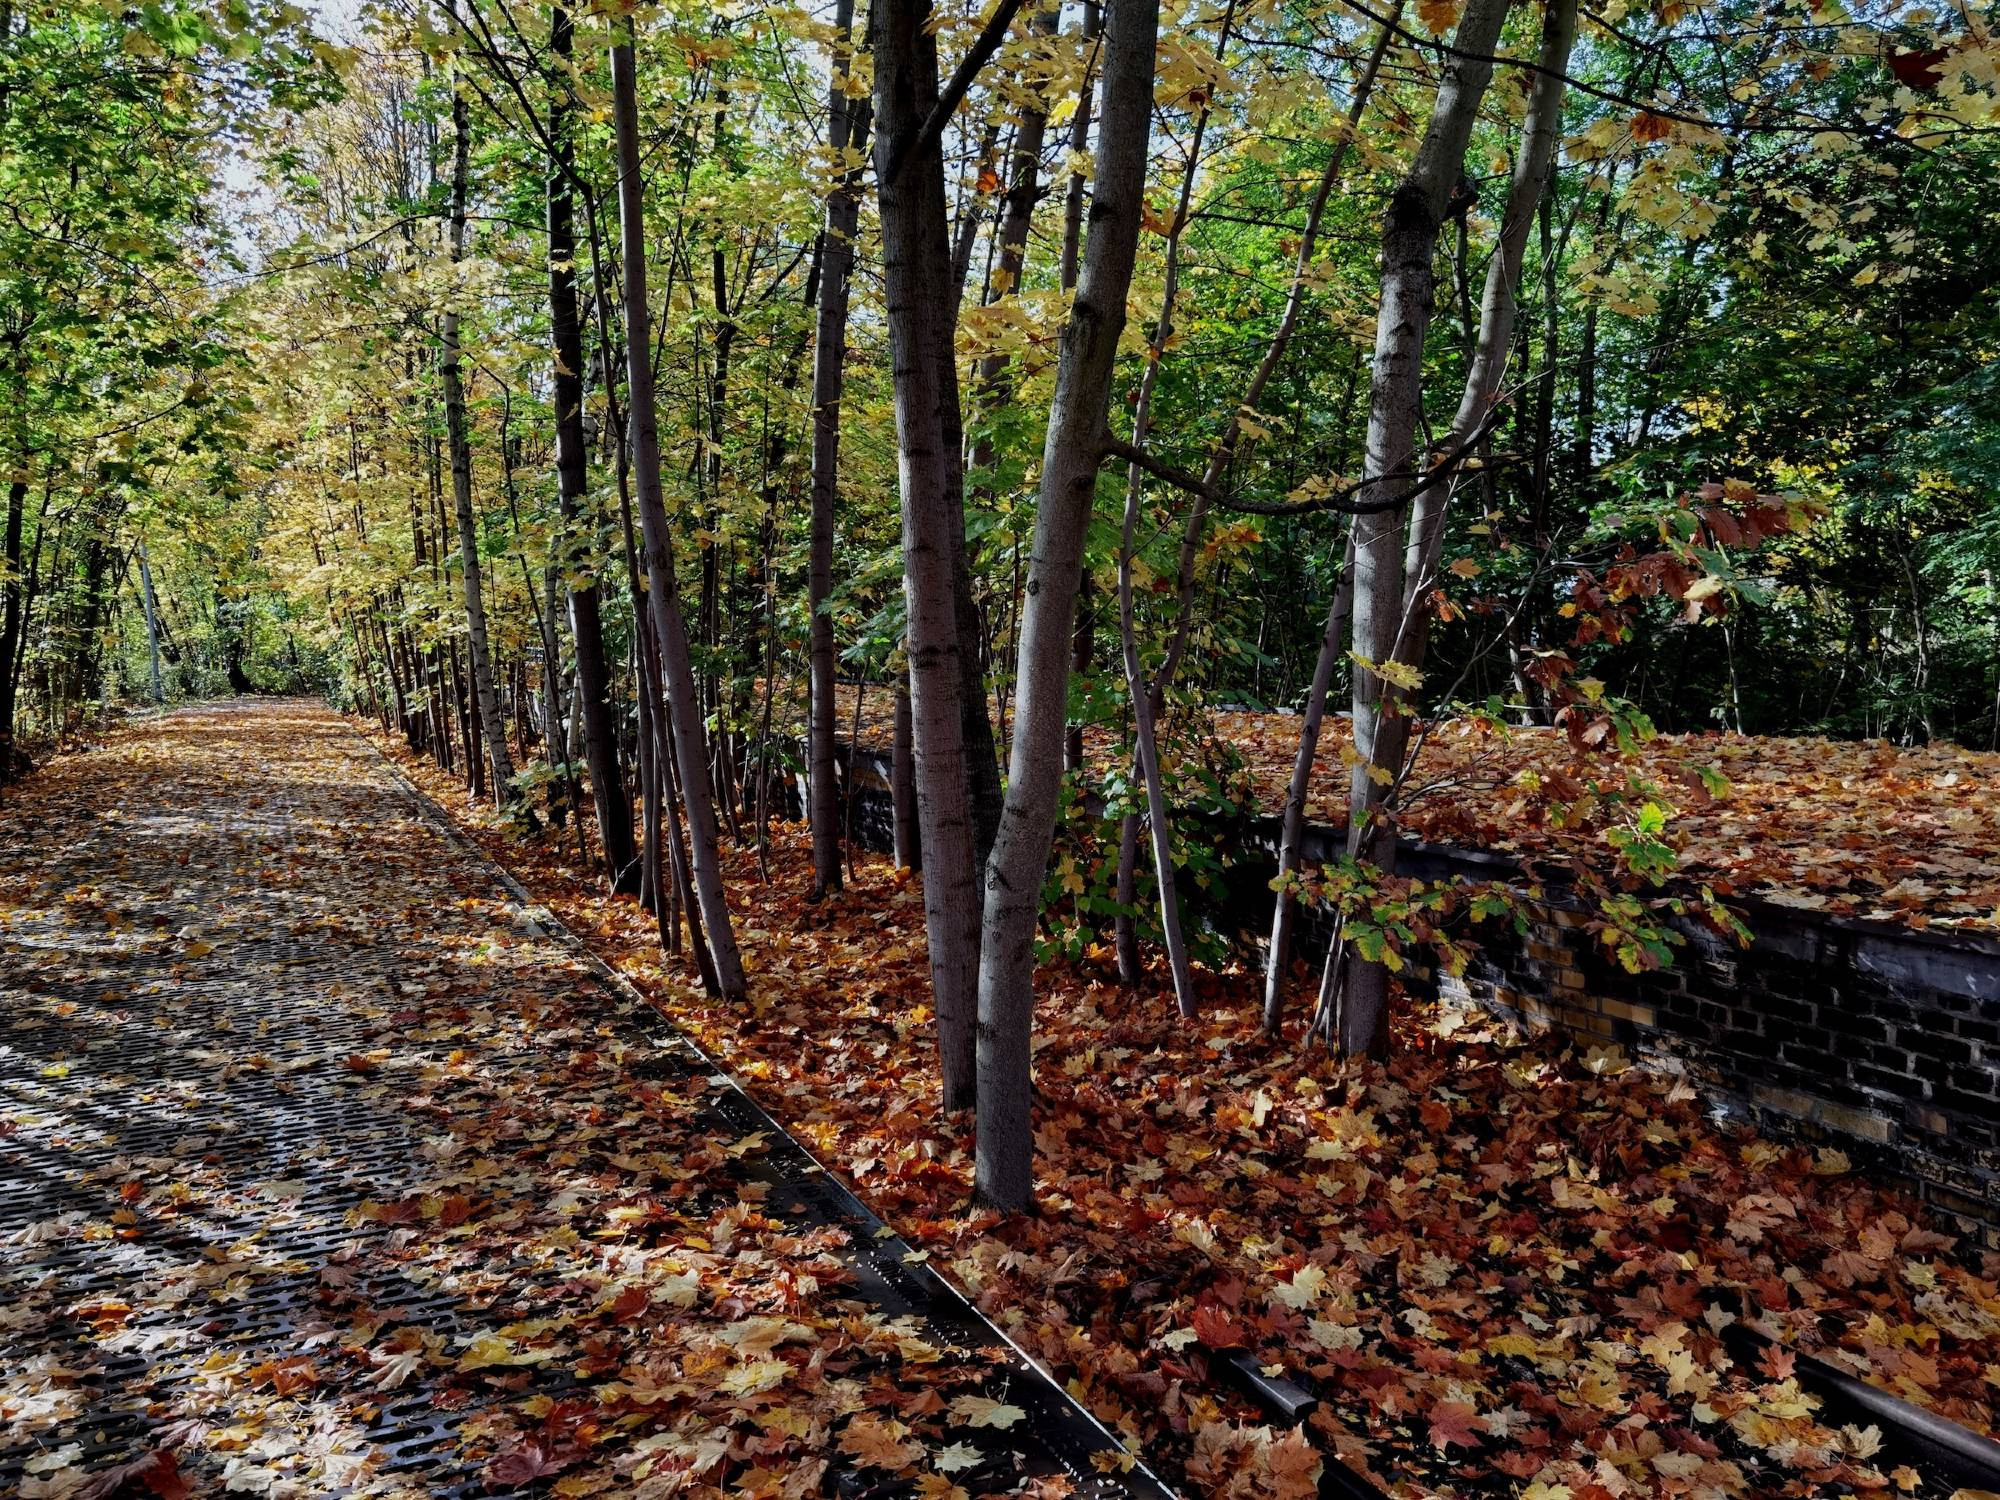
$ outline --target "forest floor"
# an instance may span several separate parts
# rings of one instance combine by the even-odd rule
[[[1984,1433],[2000,1408],[2000,1259],[1928,1228],[1911,1202],[1857,1174],[1837,1151],[1792,1149],[1710,1120],[1685,1084],[1631,1067],[1614,1051],[1575,1055],[1554,1038],[1524,1039],[1482,1013],[1420,1008],[1400,1016],[1392,1064],[1349,1063],[1260,1033],[1255,975],[1203,970],[1199,1020],[1181,1025],[1161,984],[1129,994],[1100,965],[1044,966],[1037,1019],[1038,1212],[1007,1221],[971,1203],[970,1120],[939,1120],[919,889],[906,872],[857,849],[846,892],[812,904],[804,829],[776,828],[765,881],[755,849],[724,850],[753,992],[747,1008],[704,999],[681,960],[662,959],[652,919],[578,870],[571,837],[522,841],[434,766],[394,751],[472,836],[759,1094],[761,1100],[1112,1426],[1135,1440],[1163,1475],[1202,1495],[1292,1497],[1314,1494],[1318,1463],[1338,1458],[1410,1493],[1594,1500],[1639,1495],[1946,1495],[1886,1454],[1876,1429],[1823,1424],[1782,1352],[1755,1366],[1732,1361],[1719,1331],[1745,1313],[1805,1349]],[[1204,1352],[1237,1346],[1313,1385],[1326,1399],[1303,1429],[1278,1429],[1231,1396]]]
[[[595,980],[574,950],[525,928],[492,875],[421,823],[351,723],[301,703],[193,710],[115,731],[104,748],[47,767],[0,818],[4,1189],[0,1189],[0,1453],[23,1497],[328,1492],[347,1482],[383,1493],[818,1493],[828,1460],[883,1495],[979,1491],[1025,1423],[989,1372],[857,1303],[835,1240],[773,1217],[755,1165],[773,1143],[718,1129],[704,1074],[649,1076],[644,1013]],[[809,904],[802,830],[778,830],[765,883],[753,848],[726,853],[754,996],[744,1008],[704,1000],[634,904],[597,895],[566,837],[518,838],[434,768],[398,751],[400,765],[600,955],[614,964],[1097,1414],[1188,1493],[1300,1500],[1338,1459],[1410,1494],[1613,1500],[1626,1495],[1947,1495],[1890,1457],[1877,1430],[1824,1424],[1783,1351],[1750,1366],[1731,1360],[1719,1330],[1741,1315],[1982,1432],[2000,1403],[2000,1258],[1957,1245],[1831,1152],[1806,1153],[1713,1125],[1684,1085],[1448,1009],[1406,1014],[1387,1068],[1261,1037],[1248,975],[1204,972],[1201,1019],[1183,1027],[1158,987],[1128,995],[1089,965],[1044,970],[1038,1041],[1038,1211],[1007,1221],[970,1204],[969,1120],[938,1118],[918,893],[908,876],[860,853],[846,894]],[[1206,1352],[1238,1346],[1316,1386],[1325,1402],[1301,1429],[1277,1428],[1226,1390]]]
[[[205,1495],[645,1495],[818,1495],[841,1474],[852,1492],[899,1472],[921,1493],[1126,1494],[1115,1462],[1074,1489],[1046,1447],[1062,1398],[968,1318],[949,1329],[912,1315],[872,1256],[910,1249],[893,1238],[859,1248],[806,1190],[811,1164],[781,1137],[749,1128],[705,1058],[658,1044],[659,1015],[603,980],[574,946],[523,915],[485,860],[416,817],[408,791],[350,724],[314,704],[237,702],[132,721],[37,773],[0,816],[0,1493],[29,1500]]]
[[[1940,742],[1923,746],[1718,733],[1659,735],[1620,752],[1607,740],[1581,745],[1550,728],[1499,728],[1461,719],[1426,727],[1400,821],[1406,833],[1439,843],[1550,860],[1612,861],[1605,835],[1632,808],[1651,799],[1672,812],[1663,837],[1676,851],[1682,876],[1708,884],[1723,898],[1755,895],[1782,905],[1911,925],[2000,930],[2000,755]],[[1246,807],[1269,814],[1283,809],[1301,722],[1296,714],[1219,710],[1175,738],[1184,760],[1201,759],[1200,780]],[[1344,825],[1352,738],[1345,718],[1328,718],[1308,791],[1308,817]],[[885,754],[892,744],[893,700],[888,688],[842,685],[837,732]],[[1097,728],[1087,736],[1087,755],[1099,775],[1125,760],[1114,734]],[[804,724],[804,701],[788,683],[778,721]]]

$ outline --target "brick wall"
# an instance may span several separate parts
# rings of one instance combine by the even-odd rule
[[[1718,1112],[1746,1119],[1773,1136],[1832,1145],[1907,1187],[1957,1230],[2000,1250],[2000,939],[1966,933],[1930,933],[1895,924],[1826,916],[1759,900],[1737,905],[1753,937],[1747,949],[1688,923],[1671,969],[1629,975],[1586,930],[1587,916],[1569,892],[1545,882],[1545,899],[1528,905],[1527,933],[1490,922],[1477,934],[1483,950],[1461,981],[1440,980],[1536,1029],[1558,1028],[1584,1041],[1616,1043],[1647,1065],[1684,1074]],[[1405,846],[1405,873],[1505,878],[1508,862],[1488,854],[1412,844]],[[1255,888],[1268,867],[1245,866],[1237,892],[1266,913],[1268,897]],[[1324,953],[1326,925],[1308,921],[1307,952]],[[1338,836],[1331,829],[1314,831],[1322,853]]]

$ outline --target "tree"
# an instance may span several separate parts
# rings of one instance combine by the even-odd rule
[[[924,128],[939,104],[937,43],[928,23],[929,0],[885,0],[870,12],[875,74],[876,167],[880,205],[884,288],[894,380],[915,774],[924,865],[924,895],[946,1111],[962,1109],[973,1103],[981,909],[975,873],[976,846],[969,763],[964,708],[968,648],[959,606],[964,530],[958,420],[958,376],[952,349],[955,297],[945,210],[942,158],[935,128]]]
[[[978,1187],[985,1199],[1005,1208],[1025,1208],[1032,1187],[1031,1060],[1035,931],[1055,820],[1067,712],[1073,618],[1085,538],[1103,457],[1110,393],[1143,210],[1159,9],[1157,0],[1111,0],[1105,18],[1104,122],[1099,134],[1091,229],[1062,345],[1043,454],[1041,484],[1019,651],[1019,695],[1003,819],[987,871],[979,986]]]
[[[612,48],[614,111],[617,129],[630,444],[634,486],[644,542],[647,605],[665,686],[670,726],[669,735],[688,826],[694,884],[721,995],[741,999],[747,988],[723,884],[717,847],[716,817],[707,749],[675,578],[673,554],[661,495],[659,442],[651,357],[651,322],[646,283],[646,240],[634,41],[629,31]]]
[[[838,0],[833,78],[829,87],[827,141],[836,177],[827,195],[820,253],[822,263],[813,366],[810,574],[809,581],[809,779],[815,891],[821,894],[840,888],[842,857],[836,775],[836,658],[831,599],[839,473],[839,453],[851,280],[860,210],[859,166],[847,163],[864,149],[869,123],[867,106],[856,108],[849,96],[852,0]]]

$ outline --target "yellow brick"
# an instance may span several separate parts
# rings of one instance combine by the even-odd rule
[[[1656,1013],[1652,1007],[1611,999],[1603,999],[1598,1002],[1598,1010],[1604,1014],[1626,1020],[1640,1026],[1653,1027],[1656,1023]]]

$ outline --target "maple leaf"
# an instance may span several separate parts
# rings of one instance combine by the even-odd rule
[[[784,1382],[791,1375],[791,1366],[783,1359],[756,1359],[732,1368],[719,1382],[721,1389],[737,1395],[757,1394],[774,1388]]]
[[[976,1446],[962,1441],[950,1444],[932,1455],[932,1461],[936,1468],[945,1473],[954,1473],[976,1466],[984,1460],[984,1455]]]
[[[1212,1302],[1204,1302],[1195,1309],[1190,1321],[1192,1329],[1198,1339],[1207,1347],[1218,1351],[1244,1347],[1247,1338],[1240,1326],[1228,1312]]]
[[[1317,1495],[1324,1468],[1323,1456],[1313,1447],[1302,1428],[1292,1428],[1275,1441],[1265,1444],[1259,1456],[1263,1482],[1275,1500],[1306,1500]]]
[[[384,1392],[397,1390],[413,1375],[424,1367],[426,1360],[424,1352],[419,1349],[410,1349],[379,1357],[377,1362],[379,1372],[369,1384],[373,1389]]]
[[[1783,1381],[1793,1378],[1795,1371],[1796,1351],[1773,1346],[1764,1347],[1759,1356],[1759,1367],[1770,1380]]]
[[[1005,1430],[1026,1417],[1024,1409],[976,1394],[967,1394],[952,1399],[949,1409],[954,1417],[971,1427],[990,1427]]]
[[[157,1448],[137,1459],[101,1473],[71,1495],[71,1500],[130,1500],[149,1494],[159,1500],[186,1500],[191,1491],[184,1477],[180,1474],[175,1453],[167,1448]]]
[[[1432,1445],[1442,1450],[1453,1444],[1469,1449],[1481,1445],[1483,1427],[1475,1407],[1461,1402],[1440,1402],[1430,1410],[1429,1433]]]
[[[852,1418],[841,1435],[839,1445],[842,1450],[854,1456],[861,1465],[898,1472],[906,1471],[923,1458],[925,1451],[920,1443],[905,1441],[910,1430],[901,1423],[862,1413]]]
[[[523,1441],[503,1451],[488,1462],[483,1472],[491,1485],[517,1488],[558,1473],[576,1461],[576,1454],[552,1455],[537,1442]]]
[[[1275,1284],[1269,1294],[1270,1300],[1288,1308],[1301,1309],[1315,1303],[1323,1293],[1327,1282],[1326,1269],[1310,1262],[1295,1272],[1289,1282]]]
[[[745,1358],[766,1355],[785,1341],[812,1338],[812,1329],[782,1318],[755,1316],[717,1330],[717,1338],[736,1349],[739,1356]]]
[[[1458,0],[1419,0],[1418,13],[1420,19],[1432,36],[1444,36],[1457,22],[1461,6]]]

